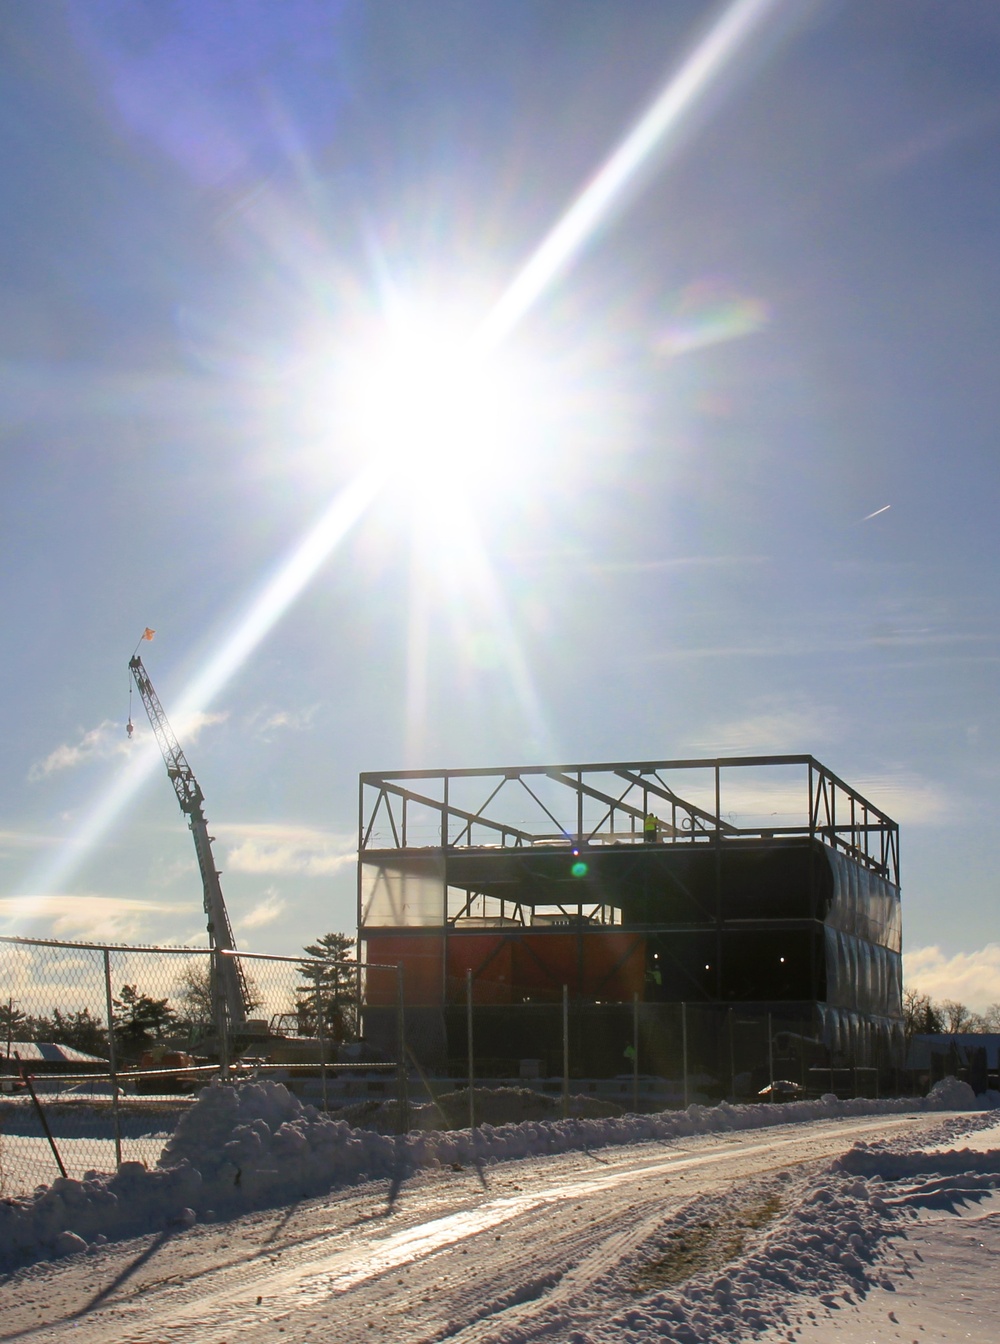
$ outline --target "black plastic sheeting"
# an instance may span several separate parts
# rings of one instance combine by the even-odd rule
[[[832,880],[824,920],[826,975],[826,998],[820,1009],[824,1042],[834,1055],[862,1064],[886,1057],[901,1065],[905,1045],[902,1018],[901,910],[899,888],[840,852],[826,848]]]
[[[824,846],[833,880],[825,917],[826,926],[882,946],[897,953],[901,952],[901,910],[899,889],[875,872],[862,866],[839,851]]]

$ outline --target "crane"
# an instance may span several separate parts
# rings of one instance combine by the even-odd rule
[[[182,811],[188,818],[195,846],[202,880],[210,948],[215,952],[222,949],[236,951],[236,945],[224,900],[203,808],[204,796],[169,722],[140,657],[136,654],[130,659],[129,668],[144,705]],[[211,982],[213,1013],[221,1047],[225,1034],[226,1020],[233,1027],[245,1027],[251,1000],[245,976],[238,958],[213,956],[211,960]]]

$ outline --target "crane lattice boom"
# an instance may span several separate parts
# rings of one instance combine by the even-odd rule
[[[237,950],[222,892],[203,809],[204,795],[177,739],[139,656],[135,654],[130,661],[129,667],[144,705],[182,811],[188,818],[194,841],[202,880],[210,946],[215,950],[222,949]],[[231,1024],[245,1024],[250,1003],[248,988],[241,964],[236,957],[213,958],[213,1003],[217,998],[214,988],[216,983]]]

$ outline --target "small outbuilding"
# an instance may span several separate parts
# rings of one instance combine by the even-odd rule
[[[107,1072],[109,1065],[108,1060],[60,1043],[11,1041],[8,1048],[5,1041],[0,1054],[0,1067],[4,1073],[18,1074],[18,1056],[26,1072],[37,1076],[54,1073],[80,1073]]]
[[[989,1088],[1000,1089],[1000,1033],[966,1033],[923,1033],[913,1035],[907,1044],[906,1067],[918,1084],[927,1088],[946,1076],[952,1075],[970,1083],[979,1095]]]

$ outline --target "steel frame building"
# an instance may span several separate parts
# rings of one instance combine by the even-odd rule
[[[575,1005],[690,1003],[723,1010],[775,1012],[804,1038],[821,1042],[831,1063],[898,1062],[902,1042],[898,825],[809,754],[361,774],[359,786],[358,927],[363,953],[372,962],[404,964],[407,1012],[431,1064],[457,1055],[469,971],[476,1005],[490,1011],[497,1051],[511,1058],[541,1053],[526,1009],[559,1001],[566,984]],[[367,1021],[374,1021],[388,988],[371,982]]]

